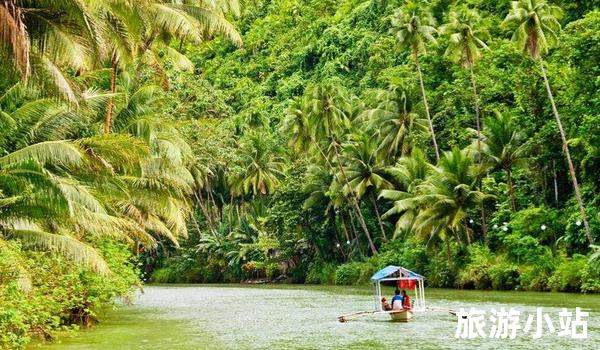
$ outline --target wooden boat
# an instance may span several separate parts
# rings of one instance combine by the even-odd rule
[[[366,315],[388,314],[392,321],[397,322],[407,322],[411,320],[414,312],[426,311],[424,288],[424,277],[401,266],[388,266],[374,274],[371,278],[374,288],[374,311],[367,311],[357,312],[352,314],[339,316],[337,321],[346,322]],[[381,286],[382,283],[393,283],[397,284],[397,289],[410,289],[414,290],[414,296],[411,301],[412,308],[386,311],[383,304]]]
[[[401,310],[397,310],[387,311],[387,312],[391,318],[391,321],[396,322],[407,322],[411,320],[413,315],[413,312],[409,310],[403,309]]]

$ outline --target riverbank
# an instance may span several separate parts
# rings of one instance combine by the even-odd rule
[[[30,348],[53,349],[183,349],[335,349],[339,348],[360,349],[416,348],[423,349],[461,349],[478,347],[489,348],[508,347],[534,349],[575,348],[598,348],[600,344],[600,297],[596,295],[582,295],[558,293],[475,291],[440,289],[426,289],[428,306],[453,308],[472,307],[488,311],[493,308],[512,307],[523,312],[534,312],[538,306],[551,315],[558,328],[557,313],[560,307],[574,308],[578,306],[588,311],[589,339],[577,342],[569,338],[560,338],[555,335],[545,335],[540,339],[532,340],[530,335],[520,335],[515,340],[490,339],[455,340],[456,319],[445,312],[428,312],[416,315],[413,323],[397,324],[373,316],[343,324],[335,319],[340,314],[372,309],[371,289],[366,286],[350,286],[265,285],[257,286],[228,284],[224,285],[152,285],[134,299],[134,304],[101,314],[101,323],[93,328],[66,335],[54,344],[37,343]],[[391,293],[393,289],[387,288],[384,293]]]

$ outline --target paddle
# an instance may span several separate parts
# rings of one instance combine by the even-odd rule
[[[442,311],[450,313],[452,316],[456,316],[457,315],[457,311],[453,309],[446,308],[432,307],[427,307],[427,310],[436,311]]]
[[[338,321],[343,323],[357,318],[362,316],[367,315],[373,314],[378,311],[362,311],[360,312],[353,313],[351,314],[338,316]]]

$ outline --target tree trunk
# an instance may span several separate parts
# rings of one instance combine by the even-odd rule
[[[473,64],[469,64],[470,75],[474,98],[475,111],[476,119],[477,143],[478,159],[478,163],[480,166],[482,162],[481,141],[481,125],[480,114],[479,99],[475,77],[473,69]],[[482,201],[481,206],[482,234],[483,233],[484,240],[487,244],[487,233],[486,218],[484,204]],[[479,190],[481,191],[482,186],[480,178],[479,185]]]
[[[472,230],[471,229],[468,225],[468,222],[466,216],[463,220],[463,224],[465,228],[467,241],[467,245],[470,245],[472,240],[471,235]]]
[[[217,221],[221,222],[222,221],[219,215],[219,209],[214,198],[212,194],[212,189],[208,187],[207,190],[207,204],[213,216],[213,220],[216,224]],[[212,206],[211,204],[212,201]]]
[[[356,226],[354,221],[354,217],[351,211],[348,212],[350,218],[351,228],[352,228],[353,238],[358,240],[358,238]]]
[[[349,244],[350,240],[350,238],[347,227],[343,213],[340,213],[340,217],[343,230],[345,234],[346,240],[346,244]]]
[[[357,198],[352,187],[349,185],[347,176],[341,162],[341,158],[337,148],[337,142],[333,146],[339,169],[343,177],[344,182],[346,186],[347,186],[351,196],[351,201],[354,205],[358,216],[359,222],[366,236],[371,250],[374,255],[379,254],[373,242],[368,229],[360,208]]]
[[[231,234],[233,227],[232,229],[233,223],[233,214],[234,200],[233,195],[230,194],[230,200],[229,213],[228,217],[229,217],[228,221],[229,233]]]
[[[349,185],[345,172],[342,165],[339,153],[337,149],[337,145],[334,145],[334,149],[339,168],[342,174],[343,178],[343,182],[340,180],[335,171],[335,169],[321,148],[315,141],[316,146],[319,151],[331,169],[335,178],[341,183],[345,184],[348,188],[350,192],[351,196],[351,202],[357,214],[359,222],[366,236],[369,243],[370,248],[375,256],[378,252],[371,238],[370,234],[363,216],[359,205],[353,190]]]
[[[104,133],[109,135],[112,131],[113,123],[113,113],[114,103],[113,98],[114,97],[110,96],[107,103],[107,108],[104,126]],[[111,60],[111,66],[110,87],[110,91],[113,95],[116,91],[116,82],[118,65],[118,61],[116,56],[117,55],[113,53]]]
[[[386,243],[388,240],[385,231],[380,214],[378,208],[374,194],[371,194],[371,199],[378,221],[379,226],[382,234],[383,239]]]
[[[516,212],[516,199],[513,186],[512,175],[512,171],[510,167],[505,169],[505,170],[507,174],[507,183],[509,190],[509,194],[511,202],[511,208],[513,213]]]
[[[428,121],[429,126],[432,137],[432,141],[433,143],[436,156],[436,161],[439,161],[440,158],[438,146],[432,121],[430,114],[429,107],[425,90],[424,85],[423,78],[419,63],[418,56],[414,54],[417,69],[419,77],[421,91],[425,109],[426,114]]]
[[[558,197],[558,185],[556,171],[556,163],[553,159],[553,177],[554,193],[554,197],[556,206],[558,207],[559,202]]]
[[[593,244],[594,242],[589,225],[585,208],[581,194],[572,159],[571,158],[565,132],[557,109],[555,103],[553,96],[546,73],[543,60],[539,58],[539,61],[548,97],[551,103],[552,110],[556,120],[559,130],[563,145],[563,150],[566,157],[576,198],[584,224],[587,238],[589,243]]]
[[[445,235],[445,240],[444,238],[446,249],[446,253],[448,261],[448,266],[450,267],[452,261],[451,256],[451,249],[449,239],[449,237],[447,233]]]
[[[208,226],[211,231],[214,231],[214,227],[211,216],[208,211],[203,202],[201,196],[200,196],[195,192],[194,191],[194,195],[197,201],[197,202],[201,209],[206,219],[206,222]]]
[[[472,87],[474,96],[474,100],[476,120],[477,141],[478,159],[478,163],[481,164],[482,157],[481,156],[481,131],[480,116],[479,99],[477,89],[473,67],[472,65],[469,65]]]

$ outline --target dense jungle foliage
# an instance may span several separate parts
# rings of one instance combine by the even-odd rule
[[[178,50],[175,44],[200,43],[215,35],[221,35],[239,46],[241,37],[224,15],[240,13],[238,1],[98,0],[2,0],[0,4],[0,222],[0,348],[23,348],[33,336],[51,340],[58,331],[92,324],[103,307],[121,298],[127,301],[136,286],[141,286],[138,253],[156,249],[165,240],[177,247],[178,240],[187,235],[187,222],[193,207],[192,196],[201,165],[180,133],[168,104],[178,97],[170,93],[170,74],[180,71],[193,71],[192,62]]]
[[[203,186],[195,195],[197,228],[179,250],[165,249],[148,254],[147,270],[156,282],[212,282],[287,278],[293,282],[350,284],[367,282],[373,271],[387,264],[399,264],[425,274],[429,286],[447,287],[598,292],[600,285],[598,266],[593,244],[600,234],[598,179],[598,96],[600,14],[594,2],[538,1],[284,1],[246,2],[242,16],[236,21],[245,45],[239,49],[223,38],[185,50],[196,66],[193,78],[181,76],[176,88],[187,103],[177,106],[175,116],[191,116],[197,120],[183,131],[206,167]],[[577,196],[572,176],[577,176]]]
[[[600,237],[600,113],[600,12],[595,1],[531,0],[510,1],[298,0],[258,1],[216,0],[1,0],[0,5],[0,325],[0,348],[22,348],[35,336],[52,339],[56,331],[93,323],[99,310],[119,297],[126,299],[146,279],[157,282],[228,282],[275,279],[298,283],[364,284],[376,268],[397,263],[425,275],[429,286],[449,287],[600,292],[600,254],[595,244]]]

